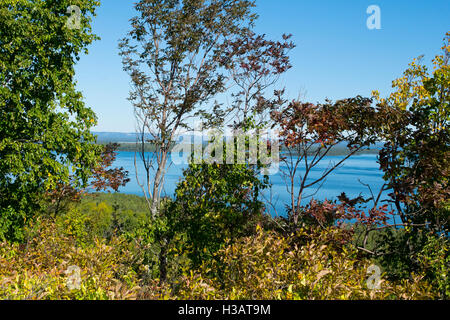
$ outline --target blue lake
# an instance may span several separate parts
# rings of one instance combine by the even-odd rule
[[[356,155],[346,160],[342,166],[334,171],[328,176],[320,189],[313,187],[305,192],[306,196],[313,194],[315,199],[322,200],[332,200],[344,192],[350,197],[358,197],[360,194],[366,197],[370,196],[369,189],[358,181],[370,185],[374,193],[378,193],[384,182],[382,178],[383,174],[377,162],[377,155],[369,154],[365,155]],[[266,202],[271,201],[275,208],[277,213],[281,215],[285,214],[285,204],[290,203],[290,196],[286,188],[285,180],[281,172],[287,168],[280,163],[280,169],[278,173],[270,176],[271,188],[265,191],[262,199]],[[118,152],[115,166],[122,167],[129,172],[129,177],[131,180],[126,186],[121,188],[120,192],[128,194],[143,195],[143,191],[137,182],[135,164],[135,152]],[[172,197],[174,193],[177,183],[182,179],[182,171],[188,165],[176,165],[172,164],[168,169],[165,179],[164,188],[162,195]],[[310,179],[318,178],[325,169],[332,163],[340,160],[343,156],[327,156],[310,172]],[[145,172],[142,163],[138,157],[137,162],[138,168],[137,175],[141,183],[145,181]],[[304,169],[300,166],[299,175],[304,174]],[[312,198],[307,198],[304,202],[308,202]],[[275,210],[271,209],[271,214],[275,214]],[[385,198],[386,194],[382,197]]]

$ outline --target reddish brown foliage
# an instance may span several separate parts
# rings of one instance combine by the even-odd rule
[[[101,191],[105,191],[110,188],[117,192],[120,187],[125,185],[129,182],[128,173],[123,167],[117,168],[110,168],[114,162],[117,155],[116,151],[119,145],[115,143],[110,144],[106,145],[104,150],[101,155],[101,162],[97,168],[93,170],[93,180],[90,186],[96,190],[97,192]]]
[[[116,151],[119,145],[115,143],[111,143],[106,145],[100,156],[100,161],[97,167],[92,170],[92,181],[84,188],[77,187],[75,182],[67,183],[60,182],[55,189],[48,191],[45,197],[51,204],[52,210],[56,215],[67,203],[80,201],[83,195],[84,194],[92,189],[97,192],[112,190],[117,192],[120,187],[125,185],[129,182],[128,173],[123,167],[117,168],[111,168],[115,160],[117,155]]]
[[[342,100],[333,103],[328,101],[324,104],[303,103],[297,100],[291,101],[285,108],[286,101],[281,98],[283,91],[277,92],[277,100],[272,103],[272,119],[280,129],[280,141],[287,151],[281,159],[287,168],[283,173],[287,177],[288,187],[291,197],[291,201],[288,214],[294,225],[298,223],[303,210],[301,201],[305,198],[304,191],[312,187],[319,188],[329,174],[343,164],[345,160],[359,151],[372,145],[378,138],[377,134],[380,123],[379,119],[380,111],[371,106],[372,100],[367,98],[359,97]],[[318,178],[309,179],[312,169],[317,166],[332,149],[339,144],[346,144],[349,153],[341,159],[329,165]],[[337,211],[328,207],[327,201],[319,211],[315,210],[312,216],[317,222],[322,223],[329,219],[334,220],[340,218],[331,213]],[[300,166],[304,168],[304,173],[298,176]],[[314,201],[309,204],[317,209]],[[346,208],[343,212],[347,212],[351,206]]]

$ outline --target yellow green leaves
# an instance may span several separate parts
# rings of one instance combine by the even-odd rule
[[[308,230],[309,239],[304,241],[305,231],[301,232],[301,239],[296,235],[285,236],[259,228],[256,234],[227,244],[215,254],[213,259],[207,260],[197,269],[188,266],[170,279],[168,284],[158,284],[158,280],[149,278],[150,268],[143,258],[148,247],[142,246],[138,239],[126,242],[124,238],[113,236],[108,243],[100,237],[85,245],[78,245],[75,239],[79,236],[51,221],[41,220],[34,224],[34,230],[26,249],[11,243],[0,243],[0,298],[7,299],[238,299],[423,299],[439,297],[435,287],[448,288],[444,272],[448,247],[437,239],[431,238],[420,259],[429,269],[438,270],[443,277],[436,279],[437,283],[434,288],[420,275],[412,274],[411,279],[394,282],[387,281],[382,274],[381,289],[373,290],[366,287],[367,269],[373,262],[358,255],[353,248],[333,245],[342,231],[336,228]],[[72,266],[79,271],[79,287],[67,288],[68,275],[66,271]],[[182,254],[182,250],[174,249],[178,253]]]
[[[409,223],[419,224],[430,223],[434,229],[444,232],[448,232],[448,222],[449,211],[445,207],[445,201],[448,197],[450,187],[447,180],[450,155],[449,147],[450,119],[450,70],[449,65],[450,53],[449,49],[450,33],[447,33],[444,40],[443,53],[433,60],[434,69],[432,73],[421,62],[421,58],[414,59],[402,77],[393,81],[394,92],[387,98],[380,98],[378,91],[373,93],[374,97],[378,100],[378,107],[385,115],[385,120],[383,124],[380,136],[386,143],[380,154],[380,164],[389,187],[393,188],[392,197],[403,223]]]
[[[380,290],[371,290],[366,286],[367,274],[367,267],[371,264],[369,260],[358,258],[353,248],[349,247],[343,251],[332,245],[332,239],[339,236],[339,229],[330,228],[325,230],[310,230],[311,240],[298,247],[292,244],[299,240],[296,236],[282,237],[272,232],[266,232],[259,228],[256,235],[242,239],[221,249],[213,260],[205,262],[196,275],[191,273],[189,279],[197,279],[187,283],[180,292],[174,292],[177,298],[184,299],[190,299],[193,291],[196,298],[205,299],[215,298],[222,299],[379,299],[416,299],[431,298],[434,294],[423,278],[414,276],[412,281],[393,283],[383,280]],[[216,276],[211,270],[222,270]],[[208,292],[204,291],[206,281]]]
[[[34,238],[28,242],[27,248],[17,249],[16,245],[4,243],[0,245],[0,298],[5,299],[127,299],[136,297],[139,288],[136,275],[129,262],[134,259],[130,254],[124,242],[119,239],[112,239],[108,246],[102,241],[96,241],[92,244],[83,248],[78,247],[74,238],[67,237],[58,226],[51,222],[45,220],[36,222]],[[80,270],[80,286],[72,289],[67,286],[68,276],[66,272],[70,266],[74,266]],[[13,255],[6,253],[11,250],[17,253]]]

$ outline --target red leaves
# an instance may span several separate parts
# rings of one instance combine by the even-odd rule
[[[225,43],[223,47],[224,51],[221,62],[227,65],[228,69],[235,69],[237,65],[242,69],[236,73],[242,76],[251,74],[255,79],[261,76],[279,75],[291,68],[290,61],[287,52],[295,47],[293,43],[288,41],[292,35],[283,35],[283,42],[277,41],[266,40],[264,35],[257,35],[253,32],[249,32],[246,38],[241,38]]]
[[[115,152],[119,145],[115,143],[106,145],[104,150],[101,156],[101,162],[97,168],[93,170],[93,181],[91,185],[97,192],[101,191],[105,191],[110,188],[117,192],[120,187],[125,185],[129,182],[128,173],[123,167],[119,168],[114,168],[108,169],[114,162],[116,158],[117,153]]]
[[[370,209],[366,212],[367,209],[359,207],[358,204],[365,203],[368,201],[360,197],[353,199],[348,199],[344,193],[339,198],[341,202],[338,207],[341,214],[338,218],[338,225],[341,225],[347,221],[351,221],[367,226],[372,226],[387,225],[390,216],[394,215],[393,211],[388,211],[388,205],[384,205],[380,207],[374,207]]]
[[[281,130],[280,133],[284,144],[289,147],[301,144],[320,144],[324,147],[341,142],[347,142],[350,148],[355,147],[355,143],[361,145],[366,143],[369,138],[374,139],[370,134],[369,129],[375,128],[380,125],[377,119],[375,109],[370,107],[371,100],[360,97],[352,99],[341,100],[334,103],[328,102],[324,104],[303,103],[297,100],[291,101],[288,106],[280,111],[273,111],[271,114],[273,121],[277,123]]]
[[[92,171],[93,179],[91,183],[87,188],[81,189],[75,186],[75,182],[69,183],[61,183],[53,190],[47,192],[46,196],[55,207],[55,214],[59,211],[66,201],[71,202],[79,201],[84,193],[86,193],[89,188],[93,188],[97,192],[108,190],[110,188],[117,192],[119,188],[129,182],[128,173],[123,167],[119,168],[109,168],[114,162],[116,158],[116,151],[119,145],[114,143],[106,145],[101,155],[101,160],[98,166]]]
[[[367,226],[374,226],[387,225],[390,216],[394,213],[388,210],[388,206],[384,205],[380,207],[367,210],[366,208],[360,208],[358,204],[367,202],[363,198],[359,197],[355,199],[348,199],[344,194],[339,197],[341,201],[340,203],[333,202],[326,200],[323,202],[319,202],[313,199],[309,204],[304,207],[302,213],[303,217],[317,225],[324,227],[336,224],[340,226],[344,225],[346,222],[350,222]]]

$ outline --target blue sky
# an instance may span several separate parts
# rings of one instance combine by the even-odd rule
[[[279,39],[282,33],[292,33],[297,47],[290,53],[293,67],[279,82],[279,87],[286,87],[289,98],[296,98],[300,95],[303,100],[314,102],[322,102],[326,97],[334,100],[358,95],[369,96],[372,90],[376,89],[386,96],[391,90],[391,81],[400,76],[412,59],[424,53],[427,64],[439,52],[445,32],[450,31],[450,0],[314,0],[256,0],[257,7],[255,11],[260,17],[257,22],[256,31],[265,34],[270,38]],[[130,88],[128,75],[122,71],[121,59],[118,55],[118,40],[123,37],[130,28],[129,19],[134,16],[133,4],[136,0],[103,0],[93,23],[94,32],[102,38],[89,48],[89,54],[82,57],[76,68],[78,88],[84,95],[86,103],[97,113],[98,121],[95,131],[134,132],[134,117],[132,107],[127,99]],[[381,30],[369,30],[365,24],[369,16],[366,12],[369,5],[378,5],[381,10]]]

